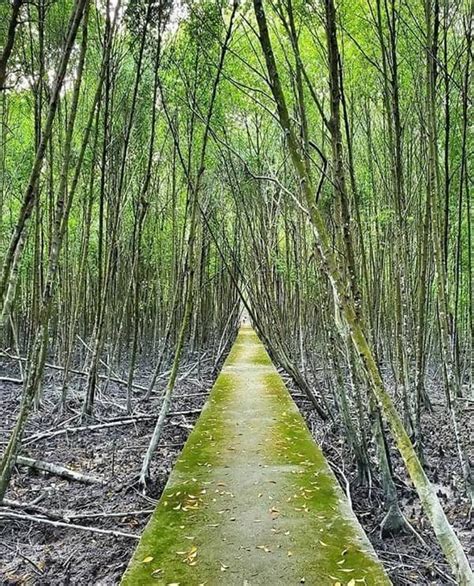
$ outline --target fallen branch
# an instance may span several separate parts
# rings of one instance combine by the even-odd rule
[[[101,380],[111,381],[121,385],[128,386],[128,381],[115,375],[113,376],[102,374],[98,374],[97,377]],[[22,385],[24,381],[21,379],[1,376],[0,381],[13,384]],[[9,358],[21,362],[27,362],[27,358],[13,355],[5,351],[0,351],[0,354]],[[190,369],[179,377],[180,382],[186,379],[198,366],[199,362],[196,362]],[[49,363],[45,363],[45,368],[58,371],[63,371],[66,369],[63,366]],[[76,369],[68,368],[69,373],[84,377],[88,376],[87,372]],[[147,387],[134,383],[132,383],[131,387],[136,390],[147,392]],[[169,375],[170,371],[169,369],[168,371],[161,373],[157,377],[159,380]],[[101,363],[111,372],[113,372],[108,364],[101,360]]]
[[[167,416],[169,417],[178,416],[186,416],[193,415],[201,413],[202,409],[189,409],[191,410],[181,411],[172,411],[168,412]]]
[[[124,537],[139,540],[141,536],[134,534],[121,532],[121,531],[108,530],[74,524],[70,524],[66,522],[58,521],[30,515],[26,514],[22,514],[0,510],[0,519],[14,519],[50,525],[56,527],[62,527],[70,529],[73,529],[108,535],[112,535],[116,537]]]
[[[186,379],[201,363],[207,353],[208,352],[204,352],[200,357],[198,361],[197,361],[184,373],[182,375],[177,378],[178,382],[180,382]]]
[[[147,420],[152,419],[154,420],[156,416],[148,414],[140,413],[133,415],[125,415],[107,419],[102,421],[102,423],[129,423],[135,421]],[[180,411],[170,411],[167,415],[168,417],[177,416],[182,416],[199,414],[203,410],[200,408],[195,408],[197,409],[192,409]]]
[[[123,385],[128,386],[128,381],[118,377],[111,377],[108,375],[98,374],[97,377],[102,380],[106,380],[114,382]],[[16,356],[12,355],[5,351],[1,351],[1,354],[13,360],[17,360],[23,362],[27,362],[26,358],[20,356]],[[49,363],[45,363],[45,368],[60,371],[64,371],[64,366]],[[84,377],[88,377],[88,372],[70,368],[69,372],[76,375]],[[146,387],[133,383],[131,387],[142,391],[147,391]],[[11,379],[9,382],[20,384],[24,383],[19,379]]]
[[[30,502],[26,503],[8,499],[4,499],[0,505],[12,509],[18,509],[27,512],[35,513],[50,519],[62,521],[68,523],[72,520],[77,519],[113,518],[117,518],[152,514],[155,509],[135,510],[130,511],[110,512],[105,511],[97,512],[91,512],[79,513],[71,511],[62,512],[44,507],[38,506]]]
[[[145,417],[138,417],[140,418],[126,419],[96,424],[85,426],[71,427],[58,430],[45,432],[32,435],[24,439],[23,446],[41,440],[71,433],[75,433],[83,431],[91,431],[135,423],[146,418]],[[147,418],[151,418],[151,416],[145,416]]]
[[[96,424],[85,426],[71,427],[57,430],[34,434],[24,439],[23,444],[25,446],[37,441],[62,435],[84,431],[92,431],[100,429],[115,427],[134,423],[145,420],[155,419],[155,416],[151,415],[140,415],[136,416],[127,416],[114,420]],[[202,409],[191,409],[193,410],[168,412],[167,417],[192,415],[200,413]]]
[[[62,466],[23,456],[17,456],[15,463],[29,467],[36,470],[43,471],[68,479],[88,484],[106,484],[103,480],[96,477],[90,476]]]
[[[4,382],[14,384],[22,385],[23,383],[23,379],[11,378],[12,377],[1,376],[0,378],[0,382]]]
[[[147,509],[145,510],[126,511],[118,512],[106,512],[84,513],[79,513],[67,514],[67,518],[72,519],[84,519],[103,518],[124,517],[153,514],[154,509]]]
[[[47,509],[46,507],[38,506],[33,502],[23,503],[19,501],[12,500],[4,498],[0,506],[11,508],[9,509],[19,509],[28,512],[39,514],[48,518],[55,520],[68,521],[66,517],[60,513],[54,510]]]
[[[193,425],[189,424],[185,422],[172,422],[172,425],[176,427],[180,427],[184,429],[191,430],[193,429]]]

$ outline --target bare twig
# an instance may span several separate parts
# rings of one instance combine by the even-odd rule
[[[71,433],[75,433],[85,431],[91,431],[125,425],[147,420],[155,419],[155,416],[142,414],[144,415],[132,416],[125,416],[116,420],[85,426],[72,427],[54,430],[36,434],[26,437],[23,443],[25,446],[40,440],[54,437]],[[172,411],[168,413],[167,417],[192,415],[200,413],[202,409],[191,409],[193,410],[181,411]]]
[[[90,476],[74,470],[65,467],[40,460],[22,456],[18,456],[16,460],[17,464],[23,465],[33,469],[47,472],[67,479],[89,484],[104,484],[104,480],[96,477]]]
[[[72,519],[86,519],[101,518],[126,517],[152,514],[154,511],[154,509],[146,509],[144,510],[127,511],[115,512],[101,512],[83,513],[79,513],[67,514],[67,518]]]
[[[20,551],[19,548],[14,548],[2,541],[0,545],[11,551],[15,556],[18,555],[26,561],[31,564],[31,565],[36,573],[41,576],[43,575],[43,572],[37,564],[32,560]]]
[[[91,527],[74,524],[69,524],[65,522],[48,519],[42,517],[38,517],[26,514],[22,514],[0,510],[0,519],[15,519],[21,521],[27,521],[41,524],[45,524],[53,526],[92,532],[107,535],[112,535],[116,537],[123,537],[137,540],[141,539],[139,535],[112,530],[107,530],[94,527]]]

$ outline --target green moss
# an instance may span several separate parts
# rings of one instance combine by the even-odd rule
[[[368,584],[382,584],[389,583],[378,561],[372,553],[369,544],[364,538],[360,527],[350,512],[344,495],[320,448],[315,444],[303,419],[286,389],[280,376],[276,372],[265,376],[266,391],[275,407],[278,416],[271,430],[272,440],[268,445],[268,459],[283,465],[292,466],[292,470],[287,476],[293,492],[290,498],[295,513],[304,520],[306,527],[305,533],[299,535],[294,547],[306,561],[306,574],[310,573],[315,564],[324,575],[332,576],[343,584],[352,577],[362,579]],[[308,535],[312,536],[318,553],[314,552],[314,559],[309,559],[303,554],[308,545]]]

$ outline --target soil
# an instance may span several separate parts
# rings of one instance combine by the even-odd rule
[[[156,419],[137,420],[134,424],[65,434],[32,442],[21,453],[106,479],[106,486],[81,484],[19,466],[15,471],[7,497],[12,500],[29,503],[59,514],[124,513],[120,516],[74,519],[74,524],[141,535],[150,513],[135,513],[152,510],[164,487],[170,472],[197,418],[197,413],[169,417],[152,464],[152,482],[145,497],[136,483],[142,460]],[[384,517],[382,492],[374,473],[370,488],[358,485],[355,464],[337,422],[324,424],[298,390],[288,383],[291,392],[316,440],[322,448],[343,488],[349,483],[353,508],[395,585],[455,584],[394,446],[390,449],[402,511],[416,532],[381,538],[380,525]],[[137,544],[137,539],[95,533],[20,520],[0,520],[0,584],[50,585],[109,585],[118,583]],[[469,555],[474,555],[473,533],[453,436],[442,393],[434,382],[429,394],[434,400],[434,412],[424,414],[423,423],[427,472],[436,484],[446,512]],[[25,435],[91,423],[104,422],[125,416],[125,387],[109,383],[98,395],[94,421],[81,423],[82,379],[73,380],[68,397],[67,410],[63,413],[58,407],[60,400],[61,375],[48,372],[42,405],[30,418]],[[180,369],[182,378],[178,383],[171,407],[172,412],[193,412],[202,408],[215,378],[212,356],[207,353],[198,367],[188,373],[198,358],[191,359]],[[5,445],[18,408],[21,386],[0,382],[0,447]],[[157,415],[165,379],[161,380],[149,402],[142,401],[140,391],[134,395],[134,414]],[[141,365],[134,383],[146,386],[152,366]],[[472,403],[466,402],[460,427],[467,433],[471,428],[468,418],[472,413]],[[2,363],[0,367],[5,376],[19,377],[15,363]],[[27,512],[39,516],[34,510],[14,509],[19,515]],[[323,381],[314,381],[316,390]]]
[[[22,454],[71,468],[86,474],[101,477],[107,481],[106,486],[81,484],[19,466],[15,470],[6,498],[24,503],[30,503],[61,515],[96,513],[123,513],[123,516],[73,519],[73,524],[140,535],[162,491],[171,470],[204,404],[220,366],[214,373],[212,357],[207,353],[198,367],[181,380],[197,362],[197,357],[182,365],[170,411],[188,413],[168,418],[150,470],[152,481],[145,497],[137,483],[142,460],[155,424],[166,379],[161,378],[149,402],[141,400],[139,390],[134,399],[134,414],[149,414],[152,418],[121,426],[70,433],[33,442],[22,450]],[[138,542],[134,539],[33,523],[23,520],[0,520],[0,584],[5,585],[109,585],[118,583]],[[81,421],[82,391],[83,379],[74,380],[68,394],[67,411],[62,413],[58,406],[60,402],[61,374],[50,376],[49,370],[44,389],[42,405],[30,418],[24,437],[41,432],[104,422],[126,416],[126,392],[124,387],[110,383],[98,393],[93,421]],[[0,452],[5,444],[17,412],[21,387],[15,384],[0,383]],[[145,386],[150,379],[152,366],[142,366],[136,370],[135,384]],[[5,376],[18,377],[15,365],[2,363],[0,369]],[[14,509],[16,513],[30,513],[38,516],[38,512]],[[127,511],[149,511],[142,514],[127,514]]]

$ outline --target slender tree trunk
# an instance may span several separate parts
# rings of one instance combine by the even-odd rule
[[[352,340],[356,350],[363,361],[372,390],[382,412],[390,427],[409,474],[417,490],[419,497],[452,570],[460,584],[469,585],[474,583],[474,578],[466,556],[458,539],[447,519],[436,493],[426,475],[395,407],[386,390],[359,317],[346,291],[346,286],[342,281],[337,259],[331,250],[330,239],[322,216],[314,201],[314,191],[308,179],[298,151],[296,138],[292,128],[272,49],[262,0],[253,0],[254,8],[258,26],[260,42],[265,59],[269,77],[270,85],[277,109],[281,126],[287,137],[289,153],[296,172],[301,182],[303,193],[308,207],[324,269],[332,284],[338,304],[350,330]],[[335,21],[335,10],[332,0],[326,0],[326,11],[330,13],[328,17]]]
[[[74,45],[78,29],[88,0],[75,0],[73,11],[69,22],[67,36],[58,68],[50,101],[47,119],[36,154],[26,190],[23,199],[18,219],[4,260],[0,282],[0,298],[2,305],[0,321],[0,327],[5,324],[9,314],[15,291],[19,266],[26,238],[26,231],[29,219],[33,210],[38,192],[38,184],[48,144],[50,140],[59,99],[71,53]]]
[[[151,460],[162,433],[165,420],[170,407],[172,395],[174,390],[184,344],[192,313],[194,278],[194,250],[196,233],[197,217],[200,206],[199,198],[202,179],[205,169],[204,165],[213,111],[225,58],[233,29],[234,20],[238,6],[235,1],[220,54],[220,57],[212,89],[208,111],[206,116],[197,176],[194,186],[189,172],[190,166],[186,166],[179,147],[180,158],[189,183],[191,197],[190,206],[190,226],[184,262],[184,281],[185,291],[183,303],[184,309],[178,336],[171,373],[167,385],[159,415],[146,453],[143,461],[139,481],[144,490],[149,479],[149,471]]]
[[[0,55],[0,92],[5,89],[5,85],[7,70],[7,64],[13,49],[18,22],[19,12],[24,0],[13,0],[11,8],[11,13],[6,40],[2,53]]]
[[[0,503],[4,497],[10,480],[12,471],[33,400],[37,394],[40,387],[43,374],[48,342],[49,324],[55,288],[59,257],[64,234],[72,203],[74,187],[67,196],[67,186],[73,135],[78,105],[87,45],[87,7],[86,7],[81,48],[71,108],[71,113],[67,130],[63,168],[55,209],[53,231],[48,264],[48,269],[40,306],[38,328],[35,334],[28,362],[20,409],[15,426],[0,464]],[[80,157],[76,174],[79,175],[82,160]],[[86,132],[83,153],[89,136]]]

